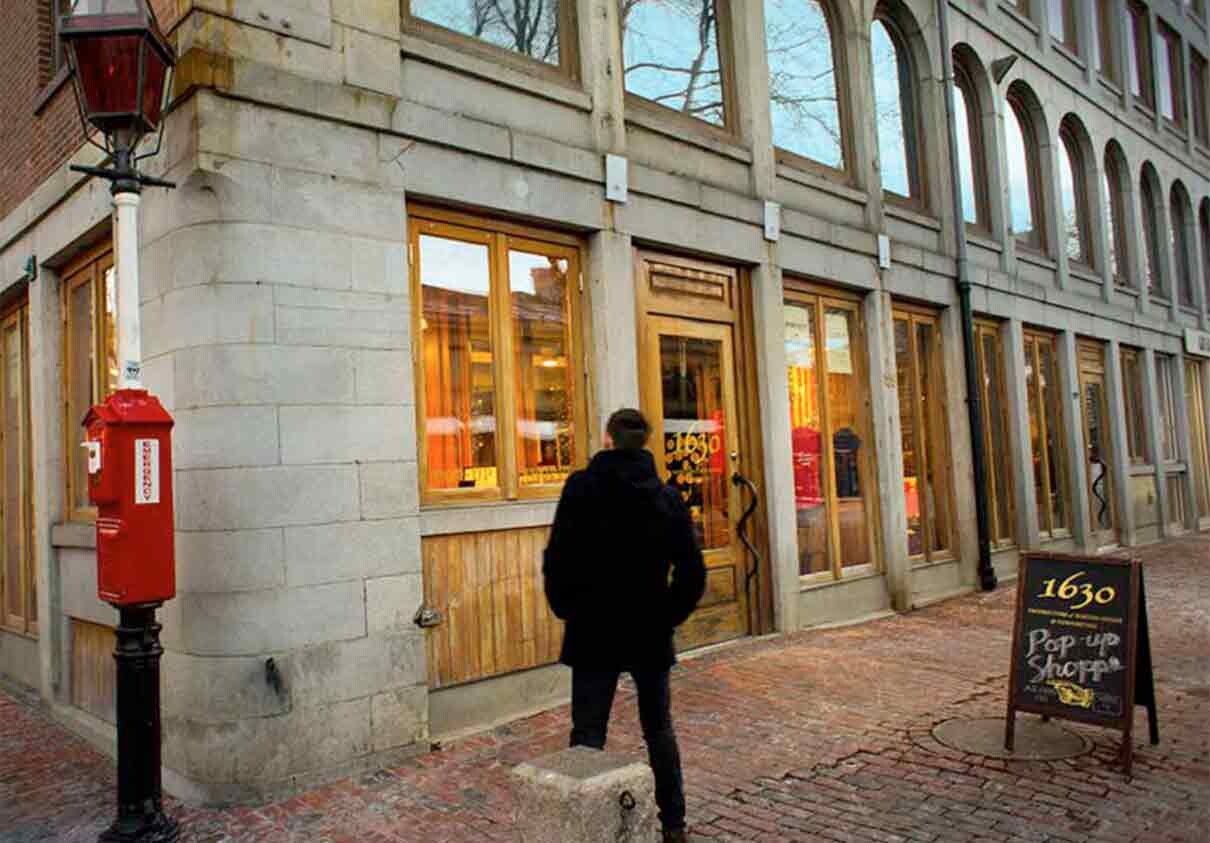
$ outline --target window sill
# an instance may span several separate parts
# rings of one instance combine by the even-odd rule
[[[0,624],[0,632],[35,642],[39,640],[37,635],[24,630],[20,630],[6,625]]]
[[[976,229],[972,230],[968,224],[967,233],[967,237],[968,243],[996,253],[1001,253],[1004,251],[1003,246],[1000,242],[992,239],[981,229]]]
[[[881,572],[872,564],[856,566],[854,572],[846,576],[843,569],[840,577],[836,577],[832,572],[826,571],[805,575],[800,575],[799,579],[800,593],[877,578],[882,576]]]
[[[405,30],[401,36],[401,53],[403,57],[434,64],[464,73],[560,104],[572,107],[585,112],[592,112],[592,98],[573,80],[560,74],[552,68],[549,74],[541,66],[527,70],[514,67],[512,62],[504,63],[478,55],[476,51],[470,51],[435,41]]]
[[[1092,284],[1101,285],[1103,281],[1093,268],[1084,263],[1069,262],[1068,267],[1070,276]]]
[[[1064,42],[1052,38],[1052,46],[1057,54],[1061,56],[1083,72],[1087,70],[1087,62],[1069,45]]]
[[[1012,4],[1002,0],[999,4],[999,9],[1008,16],[1027,29],[1036,36],[1040,34],[1041,30],[1038,24],[1023,14],[1017,7]]]
[[[96,550],[96,530],[94,524],[82,522],[65,522],[51,526],[51,545],[56,548],[67,548]]]
[[[1069,528],[1059,528],[1049,533],[1040,533],[1039,538],[1040,542],[1047,543],[1055,543],[1072,540],[1073,536]]]
[[[916,209],[901,204],[899,199],[888,199],[884,205],[884,214],[904,222],[928,228],[939,233],[942,227],[939,220]]]
[[[1155,305],[1165,310],[1169,310],[1171,307],[1171,300],[1159,294],[1153,293],[1149,293],[1149,302],[1151,305]]]
[[[1169,120],[1168,118],[1163,118],[1163,128],[1165,134],[1179,140],[1183,143],[1187,143],[1189,138],[1188,128]]]
[[[1058,267],[1057,262],[1036,249],[1036,248],[1021,241],[1016,241],[1018,259],[1033,266],[1051,271],[1056,271]]]
[[[64,64],[38,94],[34,101],[33,112],[35,116],[40,116],[50,102],[71,77],[70,68],[67,64]]]
[[[849,201],[863,205],[868,201],[868,193],[851,186],[845,173],[832,170],[821,165],[818,169],[810,166],[791,153],[786,153],[787,160],[782,159],[782,152],[777,150],[778,161],[776,167],[776,176],[803,186],[820,190]]]
[[[1149,123],[1153,123],[1156,118],[1156,113],[1153,107],[1142,100],[1136,94],[1134,107],[1136,114],[1140,115],[1146,118]]]
[[[953,555],[947,555],[937,558],[926,560],[920,557],[909,557],[910,569],[916,571],[956,564],[960,562],[959,558]]]
[[[1133,463],[1128,466],[1128,475],[1132,477],[1154,475],[1156,470],[1154,465],[1143,463]]]
[[[1163,474],[1167,477],[1183,475],[1187,470],[1187,465],[1183,462],[1166,462],[1163,466]]]
[[[1124,95],[1124,89],[1115,81],[1107,77],[1102,74],[1098,74],[1098,82],[1101,88],[1106,92],[1110,94],[1116,99],[1121,99]]]
[[[425,504],[420,511],[420,534],[425,537],[491,530],[504,530],[548,526],[553,522],[558,501],[556,497],[548,499],[513,501],[467,502],[444,504]]]
[[[1195,142],[1195,151],[1205,157],[1210,158],[1210,141],[1202,139],[1197,139]]]
[[[1114,292],[1119,295],[1126,296],[1135,300],[1137,300],[1139,296],[1138,291],[1130,287],[1115,283],[1114,288]]]
[[[626,94],[625,119],[628,123],[678,141],[691,144],[749,165],[753,159],[751,151],[738,144],[737,139],[728,133],[726,129],[692,118],[683,116],[677,112],[647,102],[636,96]]]

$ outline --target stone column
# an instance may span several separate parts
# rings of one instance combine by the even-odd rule
[[[1061,399],[1058,403],[1062,407],[1063,417],[1059,422],[1063,427],[1063,441],[1067,453],[1069,469],[1068,498],[1069,519],[1073,537],[1078,545],[1089,549],[1093,543],[1090,514],[1088,484],[1087,448],[1085,440],[1082,407],[1082,396],[1079,377],[1079,364],[1075,334],[1069,330],[1059,335],[1057,364],[1059,368]]]
[[[887,584],[896,611],[907,611],[911,605],[910,563],[908,550],[906,502],[904,492],[903,453],[894,335],[892,301],[889,293],[873,292],[866,296],[863,307],[869,363],[870,408],[872,434],[877,444],[876,459],[880,527]]]
[[[1106,385],[1112,461],[1110,468],[1114,492],[1114,501],[1118,514],[1118,525],[1123,545],[1135,545],[1136,530],[1129,492],[1129,472],[1130,464],[1127,427],[1126,423],[1120,343],[1113,339],[1107,348],[1106,371]]]
[[[1030,431],[1029,404],[1027,381],[1023,323],[1017,318],[1002,324],[1001,335],[1004,349],[1010,459],[1012,464],[1015,495],[1018,543],[1023,548],[1036,548],[1041,544]]]
[[[960,307],[949,307],[942,312],[941,325],[945,375],[944,384],[946,408],[946,422],[949,433],[949,469],[953,488],[954,508],[953,518],[957,543],[956,552],[962,563],[960,567],[962,582],[967,585],[976,585],[979,550],[974,495],[979,494],[988,495],[988,490],[974,488],[973,472],[972,435],[982,436],[982,431],[972,431],[967,410],[967,392],[965,374],[965,360]],[[986,454],[988,461],[994,460],[994,455]],[[989,408],[984,406],[984,413],[989,412]]]

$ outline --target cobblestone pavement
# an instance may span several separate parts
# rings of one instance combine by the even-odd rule
[[[690,816],[696,836],[707,840],[880,841],[1210,841],[1210,533],[1144,548],[1163,743],[1151,748],[1141,708],[1136,719],[1135,777],[1128,782],[1114,766],[1118,733],[1074,726],[1094,742],[1092,753],[1074,760],[1048,763],[1002,762],[948,750],[931,738],[931,727],[949,718],[1004,715],[1013,589],[962,598],[910,614],[853,627],[743,643],[690,661],[675,670],[674,705],[687,773]],[[169,805],[182,822],[186,841],[475,841],[512,839],[508,771],[515,763],[565,746],[568,712],[562,708],[438,749],[403,766],[345,780],[280,803],[220,810]],[[17,697],[0,693],[0,841],[91,841],[110,817],[114,778],[110,763]],[[641,754],[631,689],[618,698],[610,749]]]

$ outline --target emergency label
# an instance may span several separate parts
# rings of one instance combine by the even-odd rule
[[[160,504],[160,442],[156,439],[136,439],[134,443],[135,451],[135,505]]]

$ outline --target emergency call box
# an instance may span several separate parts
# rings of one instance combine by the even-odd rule
[[[156,398],[144,390],[117,390],[105,403],[91,408],[84,421],[89,498],[98,510],[96,526],[99,599],[117,606],[135,606],[161,603],[175,596],[174,522],[171,453],[171,431],[174,421]]]

